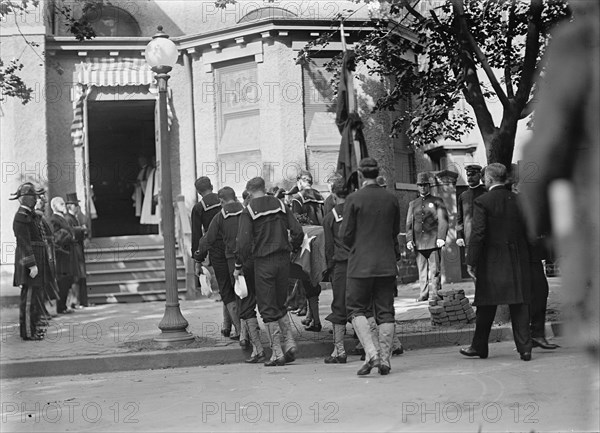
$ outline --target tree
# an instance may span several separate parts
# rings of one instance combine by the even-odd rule
[[[77,40],[81,41],[95,37],[95,33],[90,22],[85,17],[87,12],[103,7],[103,0],[76,0],[82,7],[83,14],[81,18],[76,19],[71,6],[60,0],[49,0],[48,3],[53,13],[60,15],[65,18],[65,24],[69,31]],[[4,101],[4,97],[13,97],[21,100],[24,105],[31,100],[33,89],[27,85],[18,74],[24,68],[18,57],[6,62],[0,58],[0,101]],[[6,20],[10,17],[14,17],[14,23],[27,47],[33,49],[38,57],[44,62],[46,61],[44,54],[37,51],[38,44],[29,40],[20,30],[17,16],[29,13],[31,8],[39,7],[40,0],[0,0],[0,19]],[[61,68],[56,63],[55,68]]]
[[[356,60],[364,63],[370,74],[376,74],[392,83],[386,94],[378,100],[374,109],[396,111],[402,100],[408,101],[409,109],[399,114],[393,123],[391,135],[398,134],[408,122],[407,133],[413,145],[419,147],[445,138],[457,141],[477,124],[485,145],[488,163],[499,162],[511,167],[517,123],[532,114],[537,86],[536,82],[543,76],[544,65],[541,60],[550,38],[550,31],[554,24],[571,16],[569,6],[562,0],[443,0],[441,6],[431,7],[426,1],[393,0],[389,1],[355,0],[374,11],[370,25],[375,28],[355,43]],[[313,50],[333,39],[336,32],[330,32],[307,44],[297,58],[298,63],[308,61]],[[489,105],[493,97],[502,103],[502,118],[498,126],[493,120]],[[473,108],[474,120],[467,110],[459,110],[458,105],[462,98]],[[417,64],[405,59],[414,54],[418,59]],[[480,79],[479,70],[484,72],[486,81]],[[501,72],[501,79],[496,78],[497,71]]]

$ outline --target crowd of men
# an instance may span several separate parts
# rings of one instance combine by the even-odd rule
[[[322,331],[318,305],[321,286],[293,261],[306,238],[303,226],[322,226],[326,265],[321,280],[331,282],[333,294],[331,313],[325,318],[333,324],[333,352],[323,361],[328,364],[347,363],[347,353],[343,344],[347,323],[351,323],[362,348],[364,362],[357,373],[365,376],[375,367],[382,376],[391,372],[391,354],[403,352],[395,334],[394,298],[400,253],[399,238],[401,213],[398,199],[385,188],[377,161],[365,157],[358,167],[359,189],[351,193],[345,179],[336,175],[330,179],[330,194],[326,200],[312,185],[312,175],[307,170],[300,173],[295,187],[288,191],[277,188],[267,191],[264,179],[257,177],[248,181],[240,203],[233,188],[225,186],[215,194],[209,177],[200,177],[194,184],[201,198],[192,211],[192,251],[197,275],[203,274],[207,258],[214,271],[223,305],[223,336],[238,340],[244,349],[253,349],[247,363],[264,362],[264,366],[281,366],[295,361],[297,353],[289,310],[300,314],[306,304],[306,331]],[[502,164],[490,164],[483,175],[479,165],[466,166],[468,189],[458,197],[457,245],[466,248],[468,271],[475,281],[476,329],[471,346],[460,351],[464,356],[486,358],[488,354],[488,339],[497,305],[509,304],[515,343],[522,359],[530,361],[532,347],[557,348],[544,338],[544,325],[548,286],[542,265],[541,243],[529,243],[517,195],[507,185],[507,170]],[[45,325],[51,317],[45,306],[46,301],[56,301],[57,314],[66,314],[77,304],[87,306],[84,249],[87,227],[75,193],[51,200],[52,216],[47,219],[44,213],[46,204],[45,191],[25,182],[13,196],[21,202],[13,223],[17,240],[14,285],[21,287],[20,324],[21,337],[26,340],[43,339]],[[420,295],[416,302],[439,300],[441,249],[445,246],[448,229],[448,213],[442,198],[431,195],[432,178],[428,173],[419,173],[417,180],[419,197],[410,202],[406,220],[406,248],[415,252],[419,271]],[[267,360],[260,336],[257,307],[269,340],[271,357]],[[247,292],[241,298],[235,290],[242,278]]]
[[[46,304],[55,304],[57,314],[68,314],[75,308],[88,307],[84,246],[88,234],[86,217],[81,211],[76,193],[67,194],[66,200],[61,197],[54,197],[50,203],[52,214],[48,219],[45,214],[47,201],[44,189],[37,188],[30,182],[21,184],[10,200],[19,200],[20,205],[14,218],[13,228],[16,239],[15,266],[13,285],[21,288],[20,305],[20,335],[23,340],[40,340],[44,338],[45,328],[53,317]]]

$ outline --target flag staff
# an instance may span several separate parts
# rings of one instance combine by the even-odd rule
[[[347,91],[348,95],[348,115],[355,112],[355,97],[353,83],[353,75],[351,71],[348,71]],[[360,147],[360,142],[355,139],[355,131],[356,130],[352,129],[353,144],[356,161],[356,168],[360,165],[361,154]],[[345,56],[347,52],[347,48],[345,36],[344,25],[343,23],[344,21],[342,17],[340,17],[340,29],[342,50]],[[341,67],[345,67],[344,63]]]

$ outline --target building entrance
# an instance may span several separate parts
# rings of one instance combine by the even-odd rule
[[[97,216],[92,225],[92,237],[102,237],[158,233],[158,225],[141,225],[140,220],[143,197],[136,189],[136,183],[139,190],[143,191],[137,177],[148,179],[152,172],[152,164],[155,158],[154,100],[149,100],[137,101],[89,101],[88,106],[89,177]],[[136,197],[139,202],[136,216]],[[146,168],[141,167],[146,162]]]

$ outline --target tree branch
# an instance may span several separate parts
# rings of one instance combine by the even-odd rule
[[[531,0],[530,9],[528,15],[528,26],[525,45],[525,53],[522,72],[515,99],[519,107],[524,107],[530,95],[531,89],[533,85],[536,74],[539,75],[538,68],[536,66],[540,45],[539,37],[541,29],[541,16],[543,8],[543,0]]]
[[[470,31],[464,17],[464,9],[462,0],[451,0],[453,6],[455,18],[459,24],[460,30],[480,63],[503,106],[507,109],[510,105],[510,102],[501,86],[488,62],[487,58],[481,50]]]
[[[505,83],[507,91],[507,95],[509,99],[514,99],[514,93],[511,70],[511,61],[512,41],[513,37],[512,36],[514,20],[514,16],[516,4],[516,0],[511,0],[508,18],[508,26],[506,38],[505,57],[505,64],[504,73]]]
[[[409,13],[422,23],[428,21],[424,16],[414,9],[414,7],[410,4],[409,0],[401,0],[401,5],[405,8],[406,8]]]

